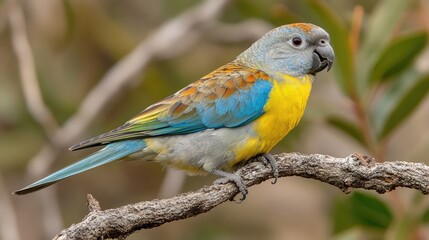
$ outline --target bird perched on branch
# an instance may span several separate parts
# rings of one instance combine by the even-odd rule
[[[303,114],[315,74],[325,68],[330,69],[334,60],[334,54],[328,33],[320,27],[305,23],[297,23],[279,27],[270,31],[241,54],[233,61],[217,69],[174,94],[150,106],[123,125],[111,131],[72,146],[69,150],[76,150],[101,145],[105,147],[80,161],[62,169],[34,183],[15,192],[15,194],[26,194],[46,187],[68,177],[110,162],[128,157],[157,162],[184,170],[192,174],[210,173],[221,177],[216,183],[234,182],[242,194],[242,200],[246,197],[247,189],[240,176],[231,172],[233,166],[239,162],[258,156],[271,165],[275,179],[279,176],[276,161],[268,152],[297,125]]]

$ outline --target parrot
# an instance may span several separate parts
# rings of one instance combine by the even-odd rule
[[[242,178],[233,172],[234,166],[255,157],[270,165],[275,183],[279,174],[277,162],[269,151],[297,125],[304,113],[316,73],[325,69],[329,71],[333,64],[335,56],[334,51],[330,43],[330,35],[322,28],[310,23],[292,23],[275,28],[267,33],[240,54],[233,60],[185,87],[174,94],[150,106],[118,128],[69,147],[71,151],[98,146],[104,147],[83,159],[21,189],[13,193],[20,195],[39,190],[71,176],[111,162],[130,158],[156,162],[185,171],[191,175],[199,175],[212,174],[219,177],[214,184],[234,183],[244,200],[248,192]]]

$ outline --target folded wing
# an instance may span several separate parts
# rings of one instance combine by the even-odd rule
[[[238,127],[246,124],[262,115],[272,86],[268,75],[261,71],[231,63],[216,70],[172,95],[157,103],[150,106],[142,112],[118,128],[73,146],[69,150],[75,150],[109,143],[121,140],[169,135],[189,134],[207,129],[228,128]]]

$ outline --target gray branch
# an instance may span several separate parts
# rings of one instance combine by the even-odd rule
[[[17,60],[17,64],[20,76],[21,85],[25,102],[30,114],[40,125],[43,129],[46,135],[51,139],[48,140],[53,141],[54,131],[58,129],[58,125],[54,116],[50,110],[44,102],[43,98],[37,77],[35,64],[33,54],[26,31],[26,22],[19,1],[15,0],[9,0],[8,2],[9,6],[8,17],[10,25],[12,44]]]
[[[222,185],[214,185],[206,186],[194,192],[189,192],[167,199],[158,199],[128,205],[113,209],[101,210],[98,203],[92,196],[88,194],[88,204],[90,212],[82,221],[64,230],[54,238],[58,240],[71,239],[87,239],[124,238],[137,230],[153,228],[169,222],[192,217],[206,212],[226,201],[233,199],[239,192],[233,183]],[[314,179],[333,185],[346,193],[350,193],[355,188],[374,190],[380,193],[391,191],[398,187],[412,188],[420,191],[424,194],[429,194],[429,166],[420,163],[400,162],[391,162],[377,163],[370,157],[353,154],[345,158],[336,158],[331,156],[316,154],[307,155],[296,153],[284,153],[275,156],[278,162],[280,177],[297,176]],[[259,162],[252,162],[240,168],[235,172],[241,176],[248,187],[255,185],[272,178],[271,168]]]

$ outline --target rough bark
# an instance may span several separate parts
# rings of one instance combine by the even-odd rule
[[[54,239],[95,239],[118,238],[124,239],[129,235],[137,230],[153,228],[172,221],[193,217],[206,212],[226,201],[233,199],[239,192],[233,183],[228,183],[224,185],[215,185],[205,186],[197,191],[185,193],[168,199],[158,199],[128,205],[113,209],[101,210],[98,203],[92,196],[88,194],[88,204],[90,212],[81,222],[73,225],[59,233]],[[344,192],[349,193],[356,188],[374,190],[380,193],[391,191],[398,187],[412,188],[420,191],[424,194],[429,194],[429,166],[420,163],[400,162],[391,162],[377,163],[370,157],[353,154],[345,158],[336,158],[331,156],[316,154],[306,155],[298,153],[284,153],[275,156],[278,162],[280,177],[297,176],[314,179],[336,186]],[[248,187],[255,185],[272,178],[271,168],[259,162],[252,162],[238,169],[236,173],[240,175]]]

